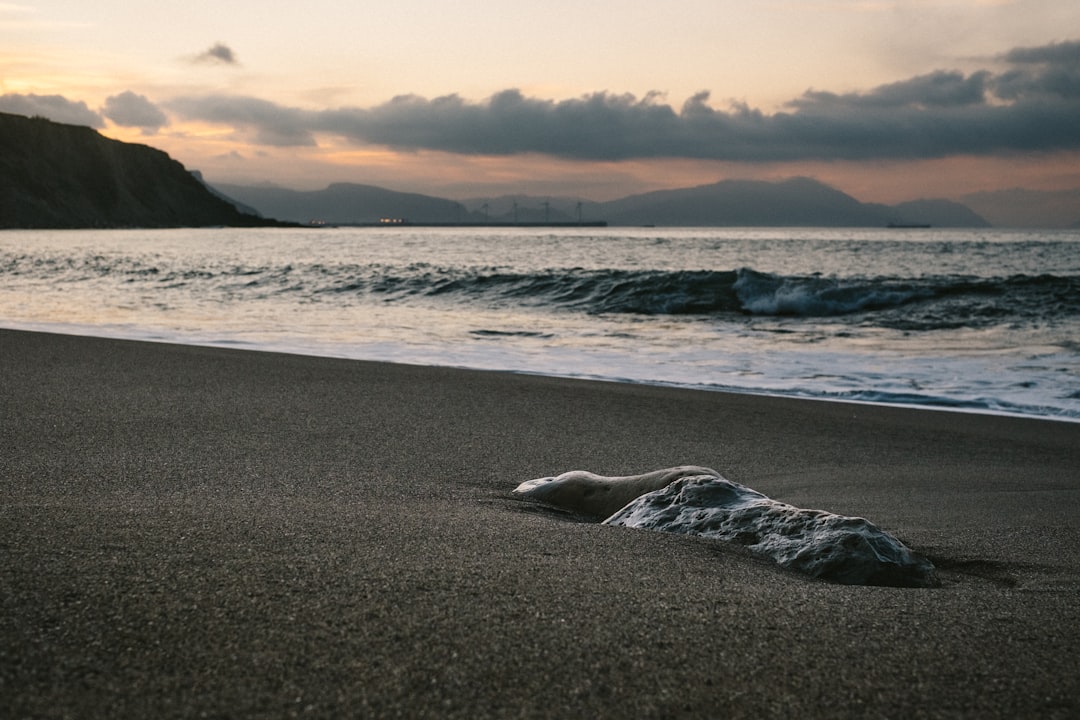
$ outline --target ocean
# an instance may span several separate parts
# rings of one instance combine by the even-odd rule
[[[1002,413],[1080,422],[1080,232],[1039,230],[736,228],[358,228],[0,231],[0,327],[430,365],[487,369],[729,391]]]

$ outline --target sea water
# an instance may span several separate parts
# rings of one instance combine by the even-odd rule
[[[433,365],[479,368],[735,391],[1017,414],[1080,421],[1080,231],[750,228],[390,228],[113,230],[0,232],[0,327]]]

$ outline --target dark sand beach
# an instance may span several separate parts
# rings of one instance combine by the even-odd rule
[[[247,717],[876,717],[1067,718],[1080,714],[1080,424],[1045,421],[74,337],[0,330],[0,718]],[[704,465],[781,501],[870,519],[937,563],[943,587],[930,590],[842,586],[813,581],[714,541],[591,524],[511,498],[519,482],[576,468],[620,476],[682,464]]]

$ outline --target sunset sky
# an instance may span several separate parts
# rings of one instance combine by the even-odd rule
[[[509,192],[609,199],[630,193],[741,178],[814,176],[864,200],[887,202],[1013,187],[1043,190],[1080,188],[1080,3],[1055,0],[669,0],[665,3],[489,0],[364,2],[317,0],[279,5],[245,0],[137,3],[126,0],[0,0],[0,110],[95,126],[108,136],[158,147],[214,182],[272,183],[304,190],[343,180],[459,198]]]

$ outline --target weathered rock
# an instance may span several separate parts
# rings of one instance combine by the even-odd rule
[[[931,587],[939,585],[933,563],[911,551],[900,540],[865,519],[796,507],[774,500],[750,488],[728,480],[708,468],[685,466],[633,476],[606,477],[583,471],[574,471],[522,483],[513,493],[523,498],[554,505],[571,511],[599,516],[612,511],[603,524],[694,535],[743,545],[755,553],[772,558],[780,566],[825,580],[843,584]]]

